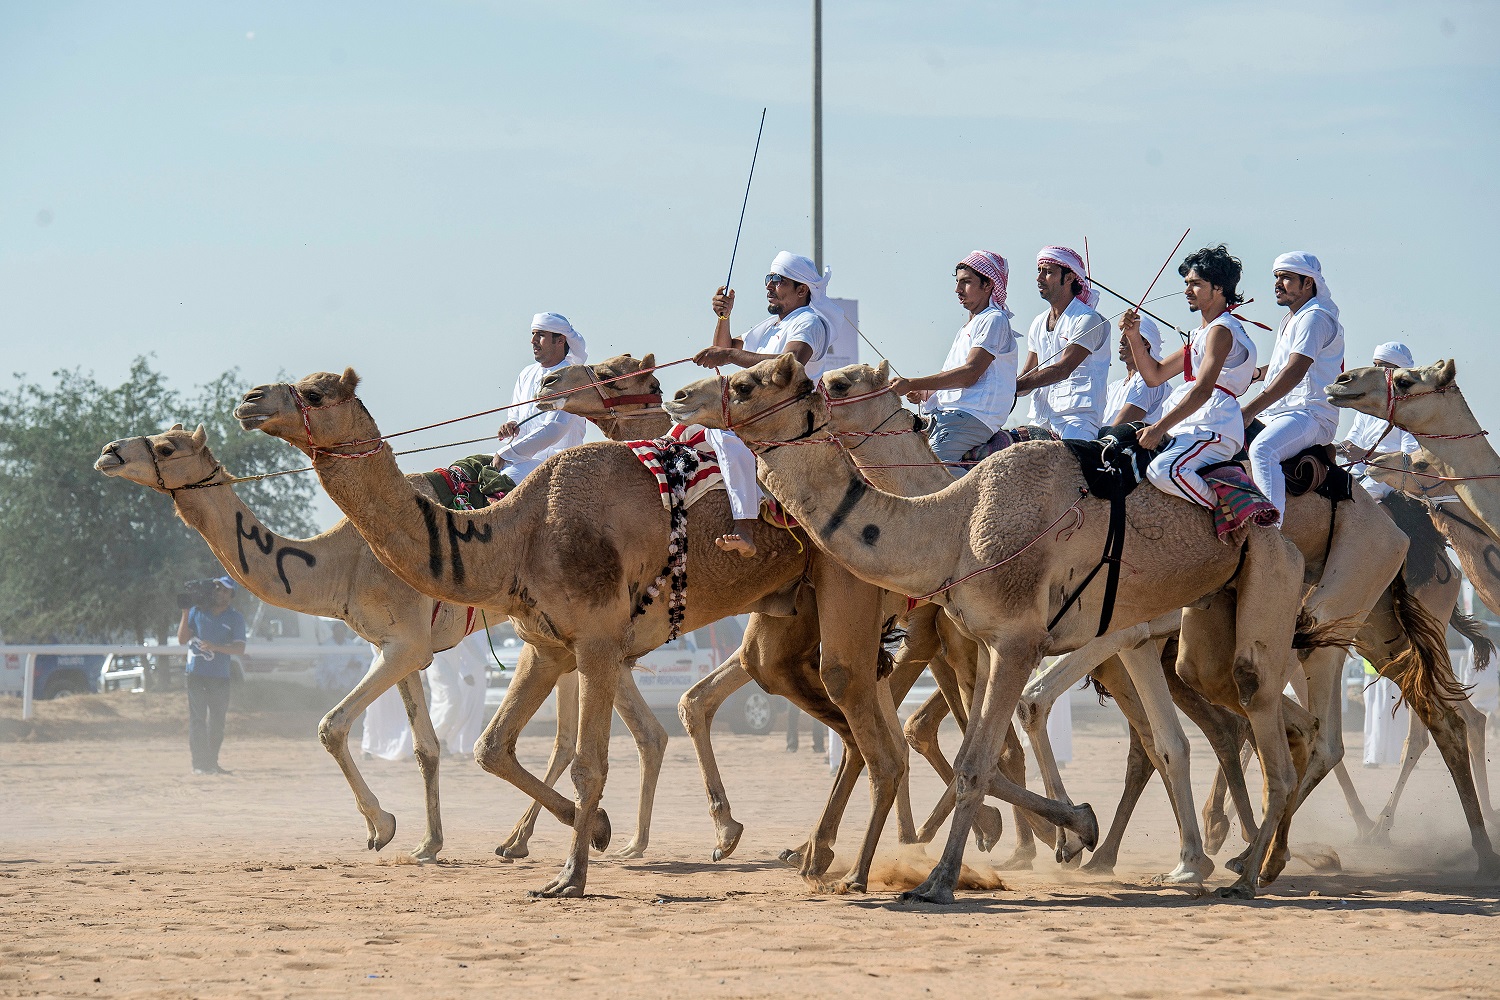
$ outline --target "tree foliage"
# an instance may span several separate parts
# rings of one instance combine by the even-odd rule
[[[127,481],[107,478],[92,468],[104,445],[116,439],[160,432],[175,423],[206,426],[210,449],[230,473],[244,476],[297,466],[297,455],[267,435],[242,432],[230,414],[244,387],[237,370],[228,371],[184,398],[143,358],[137,358],[125,383],[112,389],[78,370],[56,371],[52,387],[27,382],[19,375],[10,391],[0,391],[0,631],[8,641],[143,639],[176,629],[175,595],[184,580],[222,575],[223,571],[202,539],[176,517],[171,498]],[[312,504],[315,482],[310,475],[292,475],[234,487],[268,524],[291,535],[313,534]]]

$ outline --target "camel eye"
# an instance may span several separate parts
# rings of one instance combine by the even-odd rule
[[[1414,384],[1414,380],[1408,377],[1398,376],[1393,380],[1396,387],[1403,392],[1405,392],[1412,388]]]
[[[314,390],[310,390],[305,393],[305,397],[308,403],[315,406],[321,405],[323,398],[321,392]]]
[[[733,393],[737,398],[744,399],[749,397],[753,391],[753,385],[747,380],[737,380],[731,383],[731,389]]]
[[[655,395],[662,395],[662,390],[659,381],[653,379],[649,387],[649,393]]]
[[[157,444],[154,449],[157,455],[164,457],[168,457],[173,454],[175,449],[169,444]]]
[[[848,380],[843,378],[838,378],[830,381],[829,386],[830,390],[842,394],[847,393],[850,387]]]

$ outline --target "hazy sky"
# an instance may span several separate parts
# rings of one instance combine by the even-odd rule
[[[365,378],[362,396],[387,432],[507,401],[535,311],[560,310],[586,335],[594,360],[622,351],[678,359],[709,340],[711,290],[724,280],[760,108],[770,108],[736,271],[738,330],[757,320],[758,280],[777,249],[810,252],[810,3],[579,3],[8,3],[0,11],[0,370],[45,380],[54,369],[80,367],[113,384],[145,353],[183,388],[238,365],[247,384],[353,364]],[[1352,366],[1382,340],[1405,339],[1422,362],[1453,355],[1482,421],[1495,427],[1500,403],[1474,385],[1493,365],[1500,6],[1489,3],[1000,3],[824,2],[826,251],[834,295],[859,298],[862,329],[908,374],[937,371],[963,315],[952,294],[951,267],[972,248],[994,249],[1011,260],[1010,301],[1021,327],[1043,306],[1033,286],[1035,250],[1048,243],[1089,244],[1095,273],[1122,292],[1141,293],[1185,227],[1192,247],[1224,241],[1246,264],[1251,316],[1275,324],[1269,264],[1284,249],[1317,253],[1346,323]],[[426,434],[425,444],[485,434],[491,419]],[[1155,307],[1186,326],[1188,313],[1175,298]],[[669,388],[696,376],[685,366],[662,373]]]

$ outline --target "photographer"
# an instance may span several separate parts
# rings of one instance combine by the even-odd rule
[[[225,720],[230,693],[231,657],[245,651],[246,623],[239,611],[230,606],[235,583],[226,576],[207,581],[194,581],[188,584],[187,594],[178,598],[183,609],[178,631],[178,643],[190,647],[186,670],[190,727],[189,740],[195,774],[229,774],[218,763],[218,753],[223,740]]]

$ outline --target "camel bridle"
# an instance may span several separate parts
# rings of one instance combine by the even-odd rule
[[[156,451],[149,438],[144,435],[134,439],[142,442],[151,460],[156,481],[155,489],[175,498],[177,491],[207,488],[223,484],[212,482],[223,470],[222,464],[216,462],[212,471],[200,480],[177,487],[168,487],[165,483]],[[109,451],[117,457],[122,457],[112,446]]]
[[[287,389],[301,416],[309,455],[315,461],[320,455],[337,459],[359,459],[377,455],[388,446],[384,437],[336,444],[331,447],[355,446],[376,441],[375,447],[365,451],[347,453],[337,452],[314,445],[310,422],[310,412],[316,410],[333,409],[359,400],[357,396],[353,395],[334,403],[325,403],[317,405],[309,405],[294,385],[287,383]]]

